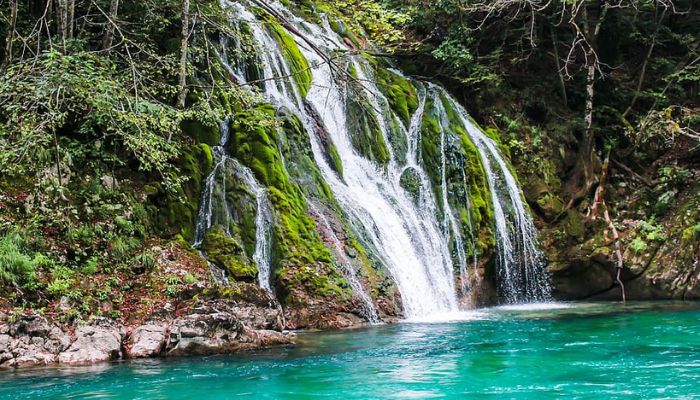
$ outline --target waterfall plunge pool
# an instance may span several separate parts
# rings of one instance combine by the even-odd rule
[[[464,315],[459,321],[425,323],[419,321],[332,332],[298,333],[298,345],[226,356],[131,361],[80,367],[52,367],[0,372],[0,399],[29,398],[58,399],[85,398],[129,399],[222,399],[237,398],[266,399],[349,399],[462,398],[482,397],[503,398],[540,398],[558,396],[585,398],[655,397],[672,398],[700,397],[700,304],[679,302],[632,303],[624,305],[615,303],[568,303],[551,305],[507,306],[479,310]]]

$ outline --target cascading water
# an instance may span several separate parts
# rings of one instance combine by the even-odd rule
[[[316,207],[310,204],[310,207],[323,229],[329,237],[338,261],[341,264],[344,275],[348,281],[352,289],[354,294],[362,304],[362,308],[363,314],[370,323],[377,323],[381,322],[371,297],[358,278],[355,268],[347,258],[344,247],[334,230],[328,219],[322,211]]]
[[[207,231],[214,225],[222,225],[226,233],[230,235],[230,226],[232,222],[231,207],[228,203],[226,177],[229,172],[240,179],[253,191],[256,201],[256,241],[253,259],[258,267],[258,278],[260,287],[271,292],[270,275],[271,228],[273,223],[273,217],[265,189],[259,183],[253,176],[251,171],[232,158],[228,156],[225,149],[230,136],[230,121],[227,117],[220,125],[220,137],[219,144],[212,149],[214,164],[212,170],[206,179],[202,194],[194,238],[193,246],[197,248],[201,247]],[[218,281],[225,282],[225,276],[213,273]]]
[[[254,177],[251,170],[243,166],[234,160],[234,168],[240,175],[244,183],[254,192],[256,200],[256,217],[255,221],[256,231],[256,237],[255,248],[253,258],[258,268],[258,279],[260,287],[272,293],[270,280],[271,268],[270,263],[271,241],[273,217],[266,190]]]
[[[313,76],[312,85],[305,99],[316,111],[321,121],[317,121],[303,108],[298,89],[289,90],[287,85],[280,86],[277,82],[289,69],[275,42],[260,24],[238,5],[239,14],[250,26],[254,38],[263,50],[264,95],[271,103],[288,108],[298,115],[309,133],[314,132],[313,126],[318,123],[327,130],[342,162],[344,172],[342,180],[328,163],[315,135],[311,134],[314,158],[331,189],[354,223],[359,224],[378,255],[391,273],[399,288],[405,313],[408,318],[457,311],[451,258],[447,243],[434,217],[434,207],[419,209],[400,185],[401,167],[392,158],[385,172],[373,162],[357,153],[351,142],[346,116],[346,89],[342,83],[337,81],[330,65],[303,41],[296,37],[298,47],[311,65],[318,65],[312,70]],[[342,40],[328,28],[305,23],[304,28],[309,38],[322,47],[342,50]],[[387,110],[386,100],[380,97],[370,78],[357,78],[366,85],[365,90],[374,109],[368,112]],[[385,123],[390,114],[377,112],[377,119]],[[364,75],[366,67],[356,60],[357,72]],[[426,197],[432,196],[431,191],[427,190],[421,192]],[[382,129],[385,139],[388,134]],[[422,169],[417,163],[414,168]]]
[[[214,162],[212,170],[206,179],[202,194],[194,238],[195,237],[193,246],[197,248],[201,246],[207,230],[211,228],[214,223],[220,223],[228,233],[230,219],[230,209],[227,203],[226,190],[226,176],[222,173],[228,159],[225,148],[230,136],[229,118],[220,123],[220,137],[219,144],[213,147],[212,151]],[[219,205],[216,210],[219,212],[215,215],[215,203]],[[222,211],[224,215],[219,215]]]
[[[343,180],[328,166],[318,143],[312,140],[315,159],[331,189],[350,216],[361,224],[375,250],[390,271],[401,293],[404,311],[408,318],[457,311],[451,260],[445,239],[430,209],[419,209],[399,183],[402,168],[392,158],[385,170],[357,153],[350,140],[350,133],[346,119],[345,98],[347,94],[339,83],[335,81],[329,66],[323,65],[313,71],[313,83],[307,99],[316,109],[337,150],[343,165]],[[307,58],[318,64],[322,61],[315,53],[298,43]],[[384,105],[379,104],[380,99],[374,98],[374,109],[382,109]],[[357,79],[369,85],[371,80]],[[377,89],[370,87],[369,92],[378,93]],[[432,196],[429,190],[424,196]]]
[[[439,100],[442,95],[458,113],[462,123],[480,152],[491,190],[498,240],[499,270],[505,301],[512,302],[548,299],[548,290],[536,245],[535,230],[514,179],[492,142],[471,121],[464,110],[443,90],[431,85],[427,89],[419,82],[413,83],[419,93],[419,104],[407,127],[391,109],[388,101],[377,87],[370,64],[359,55],[346,55],[355,76],[354,86],[333,61],[329,62],[329,55],[348,51],[342,40],[331,28],[326,18],[321,26],[301,20],[277,2],[266,2],[265,6],[284,17],[299,30],[291,35],[309,65],[312,76],[311,86],[304,97],[279,44],[264,25],[240,3],[222,0],[222,4],[232,10],[234,23],[246,22],[259,52],[263,96],[268,102],[298,116],[310,137],[314,159],[324,179],[347,216],[351,225],[391,274],[400,292],[405,316],[411,318],[457,311],[454,266],[449,243],[453,240],[462,284],[466,285],[468,263],[460,224],[454,216],[448,197],[447,168],[447,149],[453,138],[447,135],[448,116],[444,109],[439,112],[441,158],[441,206],[444,218],[440,222],[438,202],[420,156],[420,133],[427,96]],[[364,111],[376,117],[389,158],[385,165],[381,165],[360,154],[353,144],[348,113],[348,97],[362,94],[370,106]],[[342,164],[342,176],[331,166],[322,144],[320,128],[333,145]],[[418,199],[414,199],[400,184],[401,176],[409,170],[419,179]],[[407,145],[405,159],[395,156],[391,143],[391,135],[403,135]],[[358,280],[353,287],[357,297],[373,307],[372,301]],[[349,276],[357,280],[354,269],[346,267]],[[243,70],[240,66],[228,68],[236,73]],[[323,224],[324,216],[320,213],[318,220]],[[475,266],[477,252],[473,249]],[[472,233],[472,248],[476,242]]]
[[[492,199],[497,237],[499,285],[507,303],[518,303],[551,300],[549,283],[544,270],[543,257],[537,246],[537,232],[523,200],[523,196],[515,178],[508,168],[506,162],[500,155],[493,140],[486,136],[471,119],[465,109],[459,105],[444,89],[433,87],[435,103],[442,105],[441,97],[446,99],[457,114],[470,139],[478,149],[488,180]]]

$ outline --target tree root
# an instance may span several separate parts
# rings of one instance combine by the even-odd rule
[[[626,302],[626,295],[624,283],[622,282],[621,275],[622,270],[624,267],[624,262],[621,249],[619,234],[610,216],[609,210],[604,198],[604,192],[608,174],[610,159],[610,151],[608,151],[602,169],[600,182],[596,190],[592,206],[587,215],[591,220],[595,220],[597,217],[598,206],[603,210],[603,215],[608,228],[612,234],[614,243],[616,260],[616,282],[620,285],[622,302]]]

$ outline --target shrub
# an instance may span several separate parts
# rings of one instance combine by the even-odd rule
[[[11,232],[0,238],[0,282],[4,285],[12,285],[19,286],[26,283],[33,278],[34,272],[34,265],[31,258],[20,250],[21,242],[21,236],[16,232]]]

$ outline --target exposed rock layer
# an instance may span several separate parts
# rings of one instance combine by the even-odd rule
[[[56,364],[72,365],[93,363],[128,358],[137,358],[161,356],[182,356],[227,353],[264,347],[292,343],[295,335],[283,332],[281,309],[274,304],[265,307],[228,300],[209,301],[198,301],[175,314],[153,315],[144,322],[131,326],[126,326],[108,318],[97,318],[88,323],[79,324],[75,326],[62,326],[34,313],[15,316],[0,315],[0,367],[23,367]]]

